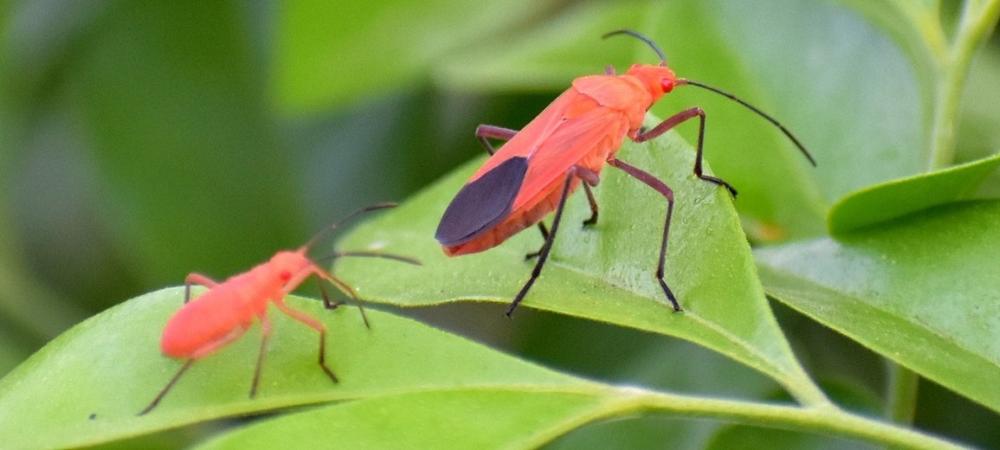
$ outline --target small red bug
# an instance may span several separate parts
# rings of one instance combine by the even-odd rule
[[[690,108],[668,118],[650,130],[643,130],[642,123],[648,109],[663,96],[679,86],[692,85],[717,93],[746,107],[779,128],[815,166],[814,159],[796,137],[774,118],[733,95],[702,83],[677,77],[667,66],[664,53],[652,40],[632,30],[618,30],[605,34],[603,38],[621,34],[632,36],[648,44],[660,58],[659,65],[634,64],[622,75],[616,75],[613,67],[608,67],[605,74],[576,78],[568,89],[520,131],[489,125],[479,125],[475,134],[491,156],[467,182],[445,210],[435,235],[447,255],[454,256],[484,251],[498,245],[514,234],[537,223],[544,239],[541,249],[525,256],[538,258],[530,277],[517,294],[505,314],[510,316],[541,273],[557,233],[566,199],[582,179],[592,213],[585,226],[596,224],[599,208],[590,188],[598,184],[600,171],[606,163],[622,170],[663,195],[668,204],[655,277],[676,312],[682,309],[664,279],[664,265],[674,201],[672,189],[652,175],[617,158],[616,154],[626,136],[638,143],[650,140],[694,117],[700,120],[694,172],[698,178],[725,187],[735,198],[736,190],[724,180],[703,173],[702,166],[704,132],[706,116],[701,107]],[[540,222],[553,209],[555,213],[550,231]],[[494,151],[489,138],[508,141],[499,151]]]
[[[167,356],[178,359],[186,359],[185,363],[153,400],[139,415],[144,415],[153,409],[195,361],[207,356],[237,339],[258,319],[262,325],[262,338],[250,392],[251,399],[255,396],[271,328],[267,314],[268,304],[272,303],[281,311],[319,333],[319,365],[334,383],[339,381],[325,362],[325,342],[326,328],[323,323],[303,312],[293,309],[285,304],[284,298],[308,278],[314,275],[332,283],[354,300],[359,301],[352,287],[345,282],[321,268],[307,256],[308,250],[321,236],[335,229],[345,221],[364,212],[393,207],[393,203],[383,203],[360,209],[320,232],[297,250],[277,252],[270,260],[220,283],[198,273],[191,273],[185,279],[185,305],[169,319],[161,338],[161,350]],[[351,252],[336,252],[324,259],[359,256],[386,258],[417,265],[419,261],[407,257],[378,252],[355,251]],[[206,286],[208,290],[189,303],[191,284]],[[328,309],[335,309],[340,303],[331,301],[320,283],[324,306]],[[364,323],[369,326],[363,308],[358,304]]]

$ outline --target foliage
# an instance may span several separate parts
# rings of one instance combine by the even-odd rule
[[[955,415],[994,424],[1000,409],[1000,302],[997,266],[1000,181],[995,99],[1000,57],[986,39],[1000,15],[1000,1],[795,0],[565,2],[369,1],[323,2],[297,0],[265,7],[237,2],[97,3],[83,11],[37,1],[3,7],[0,168],[9,194],[0,198],[0,307],[0,372],[18,365],[0,380],[0,437],[11,448],[136,444],[211,448],[297,446],[381,447],[752,448],[825,448],[998,446],[1000,437],[990,430],[973,432],[932,417],[943,404]],[[529,119],[576,76],[653,58],[641,42],[597,37],[621,26],[641,30],[660,42],[677,74],[731,90],[781,119],[815,152],[820,167],[811,168],[779,132],[732,103],[701,91],[678,89],[653,110],[649,122],[696,103],[708,112],[706,151],[713,173],[737,185],[739,199],[692,176],[694,125],[648,143],[624,145],[620,157],[661,177],[677,194],[666,275],[686,312],[671,312],[652,276],[665,206],[658,194],[611,168],[595,191],[602,213],[596,228],[579,227],[589,210],[581,195],[571,199],[549,266],[510,323],[500,313],[531,270],[523,255],[542,243],[536,232],[524,232],[490,252],[447,259],[431,237],[444,206],[482,159],[481,155],[412,195],[412,191],[479,151],[470,133],[476,121],[515,127]],[[353,307],[326,312],[314,299],[290,298],[329,326],[329,361],[343,381],[334,387],[315,365],[316,334],[277,313],[259,397],[246,398],[259,335],[257,330],[192,369],[153,414],[135,417],[180,364],[157,353],[159,330],[182,300],[179,287],[133,295],[183,278],[184,272],[235,273],[323,223],[370,198],[409,195],[403,206],[362,224],[338,242],[338,248],[382,250],[418,257],[420,268],[369,259],[339,260],[334,270],[381,310],[369,311],[373,328],[366,330]],[[26,358],[39,344],[95,311],[128,297],[135,297],[78,323]],[[926,378],[950,390],[950,403],[934,403]],[[270,413],[262,420],[230,422],[209,440],[220,419]],[[516,357],[470,341],[459,333],[491,341]],[[414,315],[460,333],[440,330],[402,315]]]

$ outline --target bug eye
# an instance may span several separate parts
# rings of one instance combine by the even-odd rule
[[[286,281],[290,280],[292,276],[291,272],[287,271],[283,271],[279,273],[279,277],[282,281]]]
[[[673,79],[665,78],[661,80],[661,87],[664,93],[668,93],[671,92],[675,85],[675,83]]]

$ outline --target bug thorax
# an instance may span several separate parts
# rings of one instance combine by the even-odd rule
[[[627,70],[626,75],[634,77],[638,79],[651,95],[654,103],[665,94],[670,92],[676,85],[677,79],[673,71],[669,68],[662,65],[634,64]]]
[[[294,276],[310,269],[315,264],[301,251],[281,251],[274,255],[269,261],[270,268],[277,278],[284,284],[291,280]]]

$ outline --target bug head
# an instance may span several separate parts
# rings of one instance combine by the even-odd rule
[[[666,56],[653,40],[633,30],[621,29],[604,34],[601,38],[606,38],[616,35],[625,35],[633,37],[647,44],[657,55],[660,59],[659,65],[636,64],[630,67],[626,74],[639,79],[651,95],[654,103],[663,95],[672,91],[675,87],[687,85],[694,86],[714,92],[738,103],[759,115],[780,129],[796,146],[812,165],[816,166],[816,161],[802,143],[783,125],[775,119],[754,106],[735,96],[719,89],[706,84],[687,79],[678,79],[673,72],[667,67]]]
[[[633,37],[645,43],[656,53],[660,60],[659,65],[643,64],[636,64],[631,66],[626,73],[639,79],[653,97],[654,101],[659,99],[663,95],[672,91],[677,83],[677,79],[673,71],[667,67],[666,57],[664,53],[653,40],[635,31],[626,29],[609,32],[603,35],[602,38],[606,38],[617,35],[625,35]]]
[[[307,255],[321,238],[334,231],[345,222],[367,212],[395,207],[396,203],[386,202],[376,204],[359,209],[318,232],[297,250],[280,252],[271,258],[270,262],[278,277],[283,283],[289,281],[297,274],[307,270],[326,273]],[[330,257],[325,257],[316,261],[321,261]],[[339,256],[338,252],[334,253],[334,257]]]
[[[677,78],[672,70],[665,66],[659,65],[635,64],[630,67],[626,73],[640,80],[653,98],[653,103],[665,94],[671,92],[677,84]]]
[[[279,252],[272,257],[269,262],[279,280],[283,283],[287,283],[296,275],[309,270],[316,265],[307,257],[304,248],[296,251],[283,251]]]

